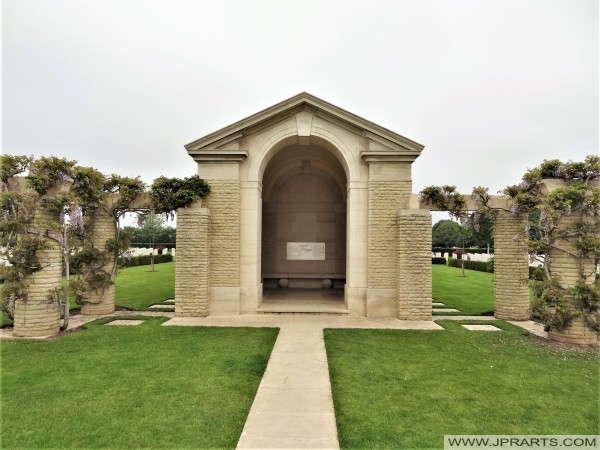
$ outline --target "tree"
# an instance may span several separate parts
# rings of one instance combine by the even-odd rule
[[[462,246],[462,238],[461,236],[462,228],[461,224],[451,220],[440,220],[432,226],[432,247],[444,247],[453,248]]]
[[[147,240],[148,243],[150,243],[152,251],[151,256],[151,271],[154,272],[155,271],[154,264],[154,253],[156,238],[159,233],[163,230],[164,221],[160,215],[149,213],[151,214],[144,214],[139,216],[138,221],[140,225],[140,234],[142,238]]]

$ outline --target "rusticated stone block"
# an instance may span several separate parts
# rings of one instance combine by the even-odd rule
[[[432,286],[431,281],[432,277],[431,254],[432,237],[431,230],[431,215],[429,211],[405,209],[399,212],[397,230],[397,318],[403,320],[431,320],[432,314],[431,302],[432,296]]]
[[[27,302],[20,300],[16,302],[14,318],[14,335],[20,337],[43,337],[57,334],[60,327],[59,309],[57,305],[49,302],[47,297],[50,290],[60,287],[62,271],[61,249],[57,242],[47,238],[50,248],[38,251],[37,256],[41,269],[27,278],[28,290]],[[42,220],[56,220],[58,216],[42,209],[38,214],[38,218]]]
[[[369,206],[368,219],[368,287],[379,289],[396,289],[397,277],[396,278],[398,239],[397,225],[398,208],[406,202],[411,193],[411,181],[404,181],[392,180],[388,181],[368,181],[368,202]]]
[[[210,225],[208,209],[200,207],[202,203],[198,202],[188,208],[178,210],[177,243],[177,259],[175,273],[175,316],[180,317],[207,317],[209,312],[209,289],[208,291],[210,272],[209,268],[210,258],[210,252],[209,231]]]
[[[238,180],[226,179],[222,180],[216,179],[210,179],[211,193],[204,201],[210,212],[210,262],[211,266],[210,277],[210,287],[236,287],[240,285],[239,279],[240,253],[240,185]]]
[[[514,216],[506,211],[500,210],[496,217],[494,228],[495,251],[494,260],[495,310],[495,318],[509,320],[528,320],[530,308],[529,301],[528,279],[529,275],[527,243],[528,236],[527,231],[527,218],[520,216]]]
[[[85,292],[85,298],[90,302],[82,303],[81,312],[82,315],[99,315],[110,314],[115,311],[115,286],[113,280],[110,285],[103,289],[98,289]],[[101,208],[95,212],[93,219],[92,240],[94,246],[102,251],[106,250],[106,241],[115,238],[115,225],[112,217]],[[112,273],[114,265],[117,261],[112,261],[102,268],[109,273]]]

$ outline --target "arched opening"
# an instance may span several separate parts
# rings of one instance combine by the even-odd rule
[[[263,178],[262,203],[262,229],[261,270],[263,289],[263,307],[281,307],[285,310],[309,311],[313,308],[320,311],[324,308],[344,309],[344,287],[346,280],[346,226],[347,222],[346,189],[347,184],[345,171],[338,159],[328,150],[315,144],[307,145],[293,144],[279,150],[266,166]]]

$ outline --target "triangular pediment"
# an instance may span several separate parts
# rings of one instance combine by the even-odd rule
[[[374,153],[388,153],[409,156],[414,160],[420,153],[424,147],[420,144],[314,96],[308,93],[304,92],[297,95],[192,142],[184,146],[191,156],[199,155],[205,152],[223,152],[224,157],[229,151],[233,154],[243,149],[239,146],[239,142],[246,136],[258,133],[262,130],[287,119],[291,116],[297,116],[299,125],[299,136],[303,114],[314,115],[363,137],[367,140],[375,143],[379,151]]]

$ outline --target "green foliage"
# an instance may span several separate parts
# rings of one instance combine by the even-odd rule
[[[46,194],[51,188],[65,183],[72,178],[74,168],[76,161],[69,160],[52,156],[50,157],[42,157],[31,162],[29,166],[29,172],[26,178],[27,186],[36,191],[40,196]]]
[[[463,247],[461,246],[470,247],[473,243],[472,232],[470,228],[461,226],[461,224],[451,220],[440,220],[432,226],[432,243],[433,247]]]
[[[106,180],[105,175],[93,168],[77,166],[73,171],[73,184],[71,188],[82,204],[87,208],[95,208],[100,207],[105,197],[105,184]]]
[[[190,206],[195,201],[204,197],[210,193],[210,188],[208,184],[197,175],[182,179],[176,178],[169,178],[162,176],[154,180],[149,193],[152,205],[152,210],[157,213],[169,214],[172,215],[177,209]]]
[[[132,209],[133,202],[145,193],[145,185],[139,177],[134,178],[112,174],[105,179],[102,189],[105,194],[119,194],[110,197],[110,201],[105,207],[108,211],[116,220],[126,212]]]
[[[435,206],[441,210],[448,211],[453,217],[462,217],[466,205],[466,201],[465,197],[456,191],[456,186],[429,186],[425,188],[420,192],[421,200],[426,202],[429,206]]]
[[[139,255],[141,256],[129,257],[124,256],[119,258],[119,265],[122,267],[131,267],[142,266],[151,264],[151,255]],[[168,263],[173,261],[173,256],[169,253],[164,254],[154,255],[154,264]]]
[[[33,159],[32,157],[12,155],[6,155],[2,154],[4,155],[0,155],[0,180],[4,185],[8,184],[10,178],[17,176],[25,172],[29,167]]]
[[[463,264],[465,269],[477,271],[482,272],[488,272],[493,273],[493,264],[490,268],[489,262],[479,261],[471,261],[463,258],[462,261],[458,259],[450,258],[448,261],[448,266],[458,268],[462,268]]]
[[[558,249],[571,258],[576,258],[579,262],[579,281],[574,289],[579,293],[583,293],[581,286],[588,284],[586,280],[593,274],[585,273],[587,265],[584,260],[594,260],[598,263],[600,256],[600,188],[596,185],[600,177],[600,156],[587,156],[583,162],[562,162],[556,159],[543,161],[538,167],[528,170],[524,175],[520,184],[507,187],[503,192],[513,200],[512,214],[526,214],[529,219],[529,236],[528,249],[532,260]],[[586,294],[581,294],[584,300],[576,301],[575,312],[570,309],[568,303],[562,299],[570,290],[560,286],[553,275],[552,258],[544,257],[544,282],[533,289],[534,297],[534,315],[542,319],[549,329],[561,330],[569,326],[575,316],[583,316],[590,327],[594,329],[600,328],[592,302],[585,300],[591,298]],[[544,185],[548,179],[562,180],[564,185],[551,189],[549,193]]]
[[[432,257],[432,264],[439,264],[446,265],[447,263],[447,262],[446,258],[442,257]]]

